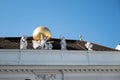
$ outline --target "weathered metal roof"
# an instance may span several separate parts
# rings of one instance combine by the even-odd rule
[[[0,49],[19,49],[20,47],[20,41],[21,37],[1,37],[0,40]],[[86,46],[85,48],[85,43],[87,43],[87,41],[74,40],[66,39],[67,46],[67,50],[87,50]],[[91,48],[96,51],[118,51],[115,49],[103,46],[98,44],[92,43],[93,47]],[[59,50],[61,48],[60,43],[61,40],[56,38],[51,38],[50,42],[51,41],[55,41],[51,44],[53,44],[53,50]],[[27,40],[28,44],[27,48],[29,49],[33,49],[32,44],[33,46],[32,42],[33,38],[32,37],[28,37]]]

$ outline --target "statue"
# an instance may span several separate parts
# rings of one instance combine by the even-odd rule
[[[51,50],[53,48],[52,43],[52,41],[48,41],[48,37],[44,36],[43,35],[42,33],[40,36],[41,40],[36,41],[36,40],[31,41],[33,42],[33,48],[36,49],[40,49],[45,50],[43,49],[47,50]]]
[[[41,40],[40,45],[41,49],[47,49],[48,47],[46,41],[47,43],[48,38],[46,37],[41,37]]]
[[[47,47],[48,50],[52,50],[53,46],[53,44],[52,46],[53,41],[49,41],[48,43],[47,41],[47,45],[48,49]]]
[[[35,39],[31,42],[33,42],[33,48],[36,49],[43,49],[47,50],[47,49],[51,50],[53,48],[52,43],[52,41],[47,41],[50,40],[51,36],[51,32],[50,31],[47,27],[43,26],[40,26],[34,30],[33,35],[33,39]]]
[[[27,39],[26,41],[27,37],[23,36],[22,36],[20,40],[20,49],[26,49],[27,47]]]
[[[85,46],[88,50],[92,50],[93,45],[89,42],[88,41],[85,45]]]
[[[120,50],[120,42],[116,47],[115,49],[118,50]]]
[[[64,37],[62,37],[61,40],[60,45],[61,43],[61,50],[66,50],[66,42]]]
[[[34,50],[35,49],[39,49],[40,47],[40,40],[36,41],[37,40],[32,40]]]
[[[81,35],[79,35],[80,39],[80,41],[83,41],[83,36]]]

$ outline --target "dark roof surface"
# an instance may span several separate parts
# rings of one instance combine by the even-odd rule
[[[21,37],[4,37],[6,38],[3,37],[1,38],[0,39],[0,49],[19,49],[20,47],[20,41]],[[74,40],[70,40],[66,39],[67,46],[67,50],[87,50],[86,46],[85,48],[85,43],[88,43],[86,41]],[[100,45],[92,43],[93,45],[92,49],[96,51],[118,51],[112,48],[107,47]],[[60,45],[60,39],[55,38],[51,38],[50,42],[51,41],[55,41],[51,44],[53,44],[53,50],[59,50],[61,48]],[[32,39],[32,37],[28,37],[27,40],[28,44],[27,48],[29,49],[33,49],[32,44],[33,37]]]

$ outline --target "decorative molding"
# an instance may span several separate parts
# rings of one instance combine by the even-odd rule
[[[111,68],[109,69],[105,68],[107,69],[102,68],[100,69],[97,68],[93,69],[65,69],[62,71],[71,73],[74,72],[79,72],[92,73],[90,72],[95,73],[105,72],[104,73],[106,72],[109,73],[120,72],[120,69],[113,69]]]
[[[0,66],[0,72],[12,72],[10,73],[15,72],[24,72],[37,74],[42,73],[59,73],[60,74],[62,70],[64,72],[62,73],[70,72],[68,73],[73,73],[77,72],[81,73],[85,72],[88,73],[92,73],[90,72],[95,73],[105,72],[109,73],[120,72],[120,66],[74,66],[68,65],[70,66]]]

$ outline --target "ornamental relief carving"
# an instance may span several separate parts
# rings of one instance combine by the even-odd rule
[[[36,80],[60,80],[58,79],[57,78],[56,74],[41,74],[36,76]]]

